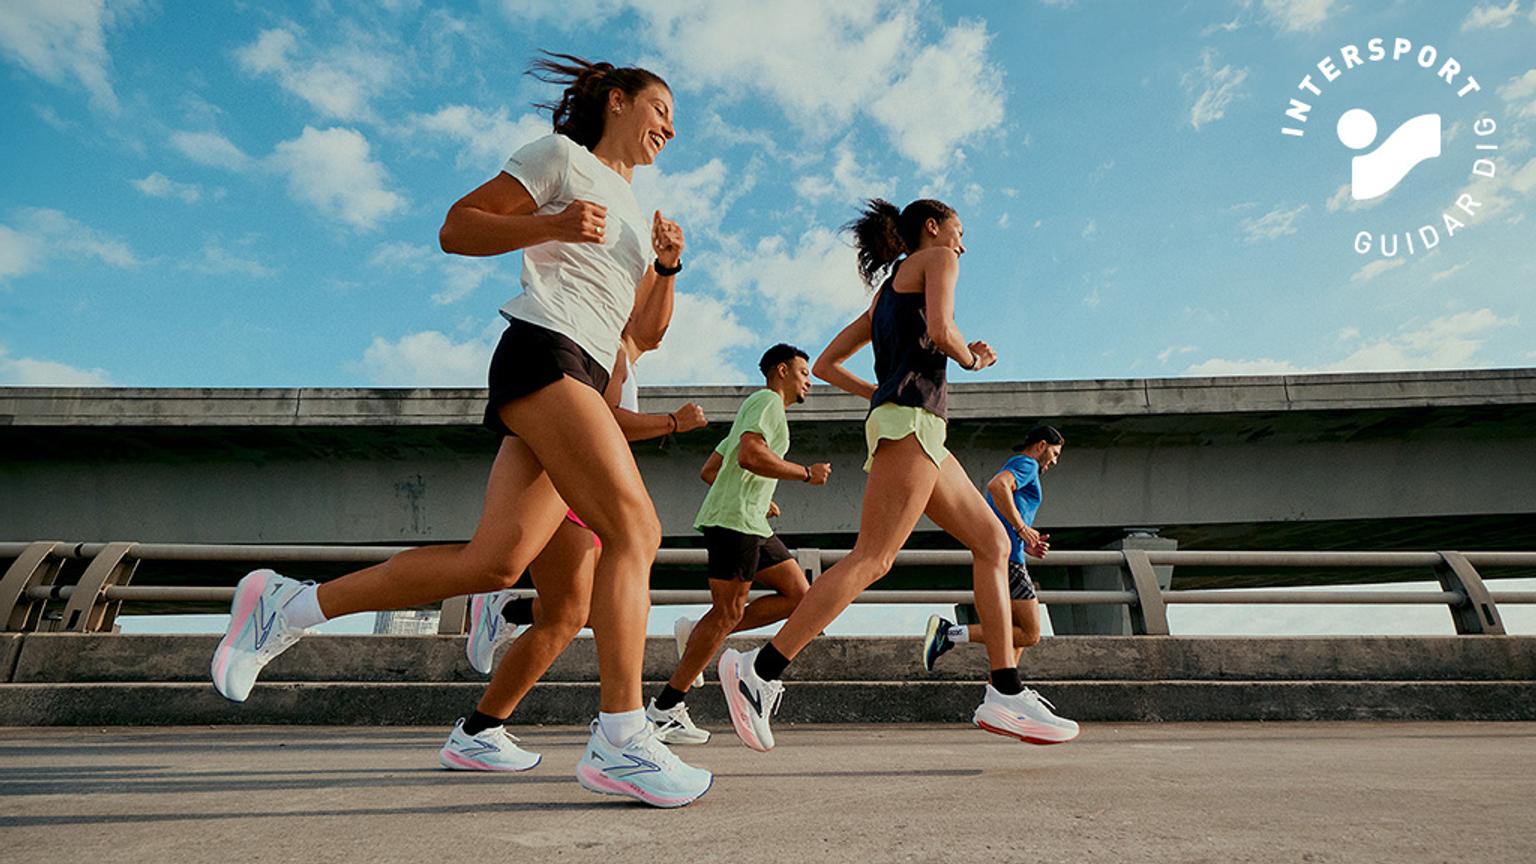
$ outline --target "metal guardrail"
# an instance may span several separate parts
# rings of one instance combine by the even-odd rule
[[[1124,591],[1041,590],[1038,598],[1046,605],[1126,605],[1136,634],[1168,635],[1167,604],[1418,604],[1447,606],[1459,634],[1501,635],[1505,632],[1497,604],[1536,604],[1536,592],[1489,591],[1476,568],[1536,567],[1536,552],[1370,552],[1162,551],[1125,550],[1121,551],[1051,551],[1047,559],[1029,558],[1035,566],[1100,566],[1120,569]],[[0,630],[22,632],[40,629],[48,603],[64,602],[59,628],[71,632],[109,632],[124,601],[192,602],[230,602],[234,587],[137,586],[129,584],[140,561],[308,563],[377,563],[411,547],[291,545],[224,545],[39,541],[31,543],[0,543],[0,560],[13,559],[0,581]],[[1245,568],[1424,568],[1440,583],[1441,591],[1382,591],[1290,589],[1161,590],[1152,568],[1158,566]],[[862,593],[856,603],[972,603],[970,590],[875,590]],[[897,554],[897,567],[970,566],[969,552],[942,550],[905,550]],[[849,550],[798,549],[795,556],[811,578],[849,554]],[[464,633],[467,598],[444,600],[439,633]],[[706,590],[652,590],[654,605],[710,603]],[[703,549],[661,549],[657,565],[704,565],[707,553]],[[56,583],[66,561],[87,561],[85,570],[74,584]]]

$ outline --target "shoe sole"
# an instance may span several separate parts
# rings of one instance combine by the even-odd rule
[[[745,712],[744,698],[739,694],[739,677],[736,672],[736,658],[742,655],[729,649],[720,659],[717,669],[735,732],[745,745],[758,752],[767,752],[772,748],[763,746],[751,726]]]
[[[487,601],[487,594],[477,594],[471,598],[471,632],[466,643],[466,659],[474,670],[480,674],[485,675],[490,674],[490,667],[494,660],[494,642],[490,649],[492,656],[488,658],[483,669],[481,664],[477,662],[477,654],[475,647],[478,633],[485,629],[478,624],[482,619]]]
[[[695,746],[707,744],[711,739],[712,735],[705,733],[703,739],[687,739],[687,740],[670,737],[665,734],[660,734],[659,739],[665,744],[672,746]]]
[[[446,750],[442,750],[439,754],[439,761],[443,768],[450,770],[457,770],[502,773],[516,773],[530,770],[538,766],[542,761],[542,754],[531,764],[525,767],[495,767],[468,759]]]
[[[272,570],[258,570],[247,574],[237,585],[237,590],[231,605],[231,621],[223,638],[216,649],[211,663],[210,672],[215,689],[222,696],[230,701],[242,703],[250,693],[237,697],[231,693],[227,678],[235,645],[245,633],[260,599],[265,590],[268,575],[277,575]]]
[[[933,654],[932,646],[937,638],[940,621],[939,615],[932,615],[928,620],[925,630],[924,638],[921,644],[921,653],[920,660],[925,671],[933,672],[933,664],[936,658]]]
[[[975,720],[975,725],[981,729],[990,733],[1018,740],[1029,744],[1045,746],[1068,743],[1075,739],[1077,735],[1063,739],[1049,739],[1032,736],[994,726],[983,721]]]
[[[605,776],[599,771],[585,764],[580,764],[576,773],[579,784],[587,790],[600,794],[632,798],[654,807],[665,809],[672,809],[686,806],[703,797],[712,787],[714,779],[712,773],[706,787],[696,795],[676,797],[659,796],[648,792],[635,784],[621,781]]]

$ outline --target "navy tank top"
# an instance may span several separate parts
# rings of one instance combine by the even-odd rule
[[[871,409],[887,403],[925,409],[938,417],[947,419],[947,367],[949,359],[927,336],[926,293],[900,293],[894,290],[894,271],[882,286],[872,314],[872,344],[877,382],[876,390],[870,404]]]

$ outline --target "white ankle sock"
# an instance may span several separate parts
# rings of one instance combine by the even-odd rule
[[[290,626],[302,629],[308,629],[328,620],[318,604],[317,585],[307,585],[282,608],[285,619]]]
[[[623,746],[642,730],[647,722],[643,707],[628,711],[615,713],[599,712],[599,724],[605,738],[614,746]]]
[[[954,625],[949,628],[945,634],[945,638],[955,643],[964,643],[969,642],[968,625]]]

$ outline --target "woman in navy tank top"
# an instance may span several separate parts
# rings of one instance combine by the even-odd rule
[[[997,355],[984,341],[967,342],[953,321],[964,227],[954,210],[940,201],[921,199],[899,210],[887,201],[872,200],[861,217],[848,225],[855,237],[860,273],[867,286],[879,285],[870,307],[836,336],[814,363],[814,374],[837,387],[872,401],[866,424],[869,478],[863,502],[859,535],[850,554],[815,580],[807,596],[767,646],[744,654],[727,650],[719,667],[736,731],[749,747],[766,751],[773,743],[769,720],[782,694],[781,676],[791,660],[866,588],[889,572],[897,554],[924,513],[972,551],[975,601],[983,622],[992,677],[977,718],[991,719],[989,711],[1008,713],[1008,702],[1022,692],[1013,650],[1006,570],[1010,544],[1004,530],[956,458],[945,449],[948,362],[953,360],[972,372],[994,364]],[[864,381],[842,365],[859,349],[872,342],[877,382]]]

